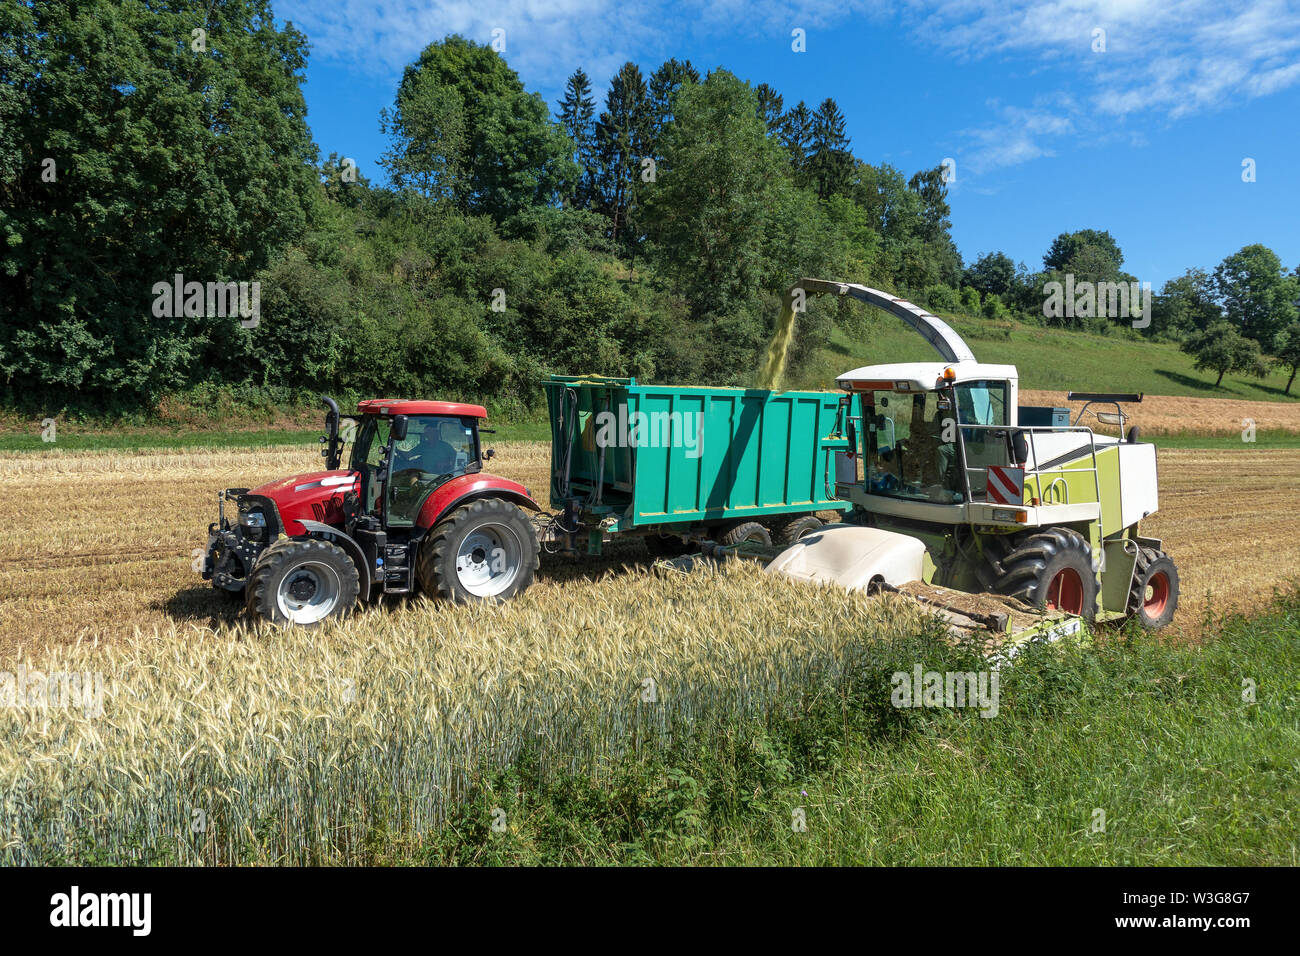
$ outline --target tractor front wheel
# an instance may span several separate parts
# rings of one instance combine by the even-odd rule
[[[1070,528],[1049,528],[1029,536],[1012,548],[1000,562],[1001,574],[994,588],[1000,593],[1014,597],[1033,607],[1049,610],[1058,610],[1077,615],[1091,622],[1096,613],[1097,584],[1092,565],[1091,549],[1082,535]]]
[[[1171,622],[1177,607],[1179,596],[1179,578],[1177,569],[1171,558],[1164,552],[1149,547],[1139,547],[1127,608],[1130,618],[1135,619],[1144,629],[1155,630],[1165,627]]]
[[[359,570],[343,548],[321,539],[306,538],[278,540],[264,550],[253,567],[246,589],[246,607],[249,612],[278,624],[314,625],[327,618],[343,616],[355,605],[360,591]]]
[[[488,600],[505,601],[530,587],[539,562],[539,545],[534,527],[517,506],[501,498],[483,498],[461,506],[433,527],[419,549],[417,570],[422,590],[427,594],[462,604]]]

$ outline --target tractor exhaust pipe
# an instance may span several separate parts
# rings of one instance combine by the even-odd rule
[[[320,440],[327,445],[322,454],[326,459],[326,470],[337,470],[340,464],[341,450],[339,438],[340,410],[336,401],[328,395],[321,395],[320,398],[327,408],[326,425],[326,435]]]

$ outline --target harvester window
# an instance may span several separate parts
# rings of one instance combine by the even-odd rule
[[[951,393],[875,391],[869,406],[875,412],[867,416],[866,450],[868,487],[871,493],[946,504],[962,501],[964,485],[958,482],[956,439]]]
[[[1007,386],[1005,382],[980,381],[964,383],[956,387],[956,391],[960,421],[964,424],[989,425],[1007,425]]]
[[[1010,463],[1006,431],[986,428],[961,428],[961,435],[972,500],[983,500],[986,495],[988,465],[1006,466]],[[955,388],[960,420],[963,425],[1004,426],[1008,425],[1007,408],[1007,383],[998,381],[978,381],[960,384]]]

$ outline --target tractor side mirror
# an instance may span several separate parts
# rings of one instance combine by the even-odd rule
[[[404,415],[398,415],[393,418],[391,429],[391,438],[395,441],[402,441],[407,437],[408,423],[408,418]]]
[[[483,460],[485,461],[489,460],[495,456],[496,453],[494,448],[487,448],[483,453]]]

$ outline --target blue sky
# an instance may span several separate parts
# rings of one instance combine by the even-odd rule
[[[1056,233],[1086,227],[1110,230],[1122,246],[1128,271],[1156,286],[1193,265],[1208,269],[1247,243],[1262,242],[1275,250],[1289,269],[1300,265],[1300,4],[1283,2],[1156,2],[1116,0],[844,2],[827,11],[821,4],[778,0],[661,3],[602,0],[392,0],[388,2],[278,0],[277,17],[291,21],[312,40],[305,90],[310,124],[323,156],[334,150],[355,159],[365,174],[382,181],[379,110],[391,104],[402,69],[429,43],[455,31],[485,44],[504,29],[505,59],[556,110],[566,77],[579,65],[591,76],[600,108],[609,77],[628,59],[648,72],[669,57],[688,58],[702,71],[721,66],[754,84],[766,81],[784,95],[787,107],[832,96],[842,108],[855,155],[871,163],[889,162],[908,173],[952,158],[957,172],[950,189],[954,238],[966,262],[998,248],[1035,269]],[[805,31],[806,53],[791,50],[794,29]],[[1243,160],[1254,160],[1255,182],[1243,182]]]

